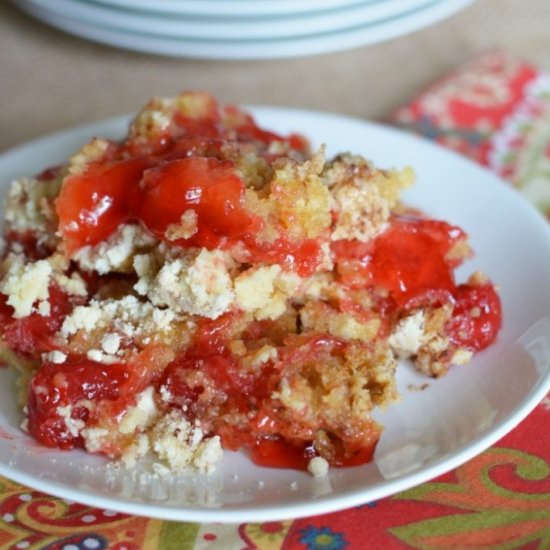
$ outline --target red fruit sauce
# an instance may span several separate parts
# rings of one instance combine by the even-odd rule
[[[28,397],[28,431],[44,446],[66,449],[82,446],[81,436],[69,433],[65,416],[60,414],[59,407],[69,407],[66,411],[73,420],[87,420],[90,414],[88,408],[78,403],[84,400],[92,400],[96,402],[103,399],[113,400],[119,397],[122,384],[129,376],[127,365],[117,364],[106,365],[83,359],[76,362],[71,361],[61,365],[48,363],[44,363],[29,384]]]
[[[312,239],[295,244],[282,237],[268,243],[259,243],[255,236],[262,227],[263,220],[247,211],[244,204],[245,186],[232,161],[215,158],[222,154],[224,136],[227,132],[220,128],[218,119],[214,116],[204,121],[176,116],[179,130],[184,135],[178,141],[165,143],[152,151],[149,145],[112,145],[101,159],[90,164],[84,173],[67,177],[56,202],[60,231],[70,254],[84,245],[94,245],[108,238],[123,222],[140,222],[160,240],[169,240],[166,233],[169,226],[180,223],[182,215],[191,209],[196,213],[197,230],[191,237],[169,242],[184,247],[229,248],[239,242],[249,252],[251,261],[282,264],[304,276],[312,274],[321,259],[320,243]],[[239,141],[255,140],[267,143],[284,139],[275,134],[259,130],[250,117],[244,119],[243,125],[229,132]],[[291,136],[290,145],[302,151],[306,148],[303,138]]]
[[[377,288],[390,292],[385,305],[389,304],[389,314],[429,305],[436,306],[449,302],[456,304],[447,329],[455,345],[473,350],[480,350],[493,343],[501,325],[501,303],[492,284],[474,285],[464,284],[457,286],[454,279],[454,271],[458,262],[449,254],[453,247],[467,237],[462,230],[445,222],[421,218],[404,217],[395,219],[389,228],[372,241],[365,243],[354,241],[339,241],[332,246],[335,253],[342,282],[354,288],[367,287]]]

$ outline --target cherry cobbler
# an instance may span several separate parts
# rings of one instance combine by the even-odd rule
[[[0,274],[0,358],[22,372],[25,428],[40,444],[61,449],[79,448],[120,460],[129,467],[146,454],[154,457],[158,469],[212,471],[225,449],[246,451],[257,465],[308,469],[320,476],[331,466],[357,465],[370,461],[383,428],[371,418],[371,411],[397,400],[395,376],[398,360],[407,357],[426,375],[438,377],[454,364],[462,364],[495,340],[501,321],[500,299],[486,276],[476,271],[464,284],[455,282],[454,271],[471,253],[465,233],[457,226],[430,218],[398,202],[401,191],[413,183],[412,170],[381,170],[360,156],[344,153],[328,160],[322,147],[311,155],[307,141],[299,135],[282,136],[260,128],[249,114],[233,106],[222,107],[206,93],[184,93],[173,99],[154,99],[138,114],[122,142],[94,138],[64,164],[12,182],[5,208],[5,241]]]

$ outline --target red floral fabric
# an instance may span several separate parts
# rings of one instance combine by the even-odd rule
[[[452,472],[417,487],[385,499],[341,512],[297,520],[235,525],[179,523],[140,518],[92,508],[45,495],[0,478],[0,548],[20,549],[29,548],[75,550],[110,549],[207,549],[211,550],[254,549],[340,550],[345,549],[421,549],[428,550],[550,548],[550,446],[547,433],[550,417],[550,398],[546,397],[529,417],[493,447]],[[409,104],[398,109],[389,119],[391,123],[426,136],[479,162],[507,180],[529,198],[546,216],[550,217],[550,76],[506,53],[494,52],[477,59],[431,87]]]

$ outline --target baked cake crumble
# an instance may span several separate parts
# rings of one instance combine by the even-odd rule
[[[245,450],[257,465],[305,469],[315,476],[325,476],[330,466],[354,466],[371,460],[383,428],[370,417],[373,410],[397,401],[395,374],[399,359],[410,359],[426,376],[439,377],[452,365],[464,364],[495,340],[501,323],[500,301],[493,284],[483,273],[474,273],[464,284],[455,282],[454,270],[472,254],[465,231],[444,221],[431,219],[399,202],[402,191],[414,183],[413,170],[382,170],[360,156],[346,153],[327,159],[324,147],[311,153],[306,139],[299,135],[282,136],[259,127],[249,114],[235,106],[222,106],[207,93],[184,93],[172,99],[153,99],[136,117],[123,141],[94,138],[63,165],[13,181],[7,198],[0,272],[0,358],[19,369],[29,383],[24,397],[26,431],[43,445],[63,449],[80,448],[116,459],[131,468],[145,455],[154,455],[158,471],[172,474],[187,469],[210,473],[222,457],[222,449]]]

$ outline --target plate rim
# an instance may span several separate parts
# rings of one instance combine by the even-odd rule
[[[98,28],[104,28],[111,31],[150,36],[172,40],[189,40],[219,42],[235,42],[272,40],[277,41],[341,32],[359,27],[373,26],[415,13],[423,9],[439,3],[443,0],[389,0],[389,2],[362,5],[356,4],[333,10],[268,18],[221,20],[196,16],[169,16],[161,14],[153,15],[109,8],[101,5],[75,0],[48,0],[47,5],[41,0],[14,0],[21,5],[31,6],[53,18],[58,17]]]
[[[370,23],[336,31],[310,35],[265,39],[233,40],[187,39],[183,37],[173,37],[131,32],[109,28],[68,17],[54,17],[45,8],[35,5],[32,0],[12,0],[24,11],[44,23],[59,29],[67,33],[93,42],[137,52],[179,58],[226,60],[247,60],[280,59],[326,54],[368,46],[412,33],[453,16],[476,0],[430,0],[430,3],[416,9],[410,13],[393,17],[377,23]],[[409,23],[403,29],[404,21]]]
[[[235,0],[231,2],[231,8],[227,10],[227,2],[216,0],[185,0],[175,3],[168,0],[157,0],[154,7],[157,13],[194,15],[199,14],[208,16],[210,13],[202,11],[207,5],[211,11],[219,10],[216,12],[221,16],[235,15],[239,16],[248,14],[251,1],[255,1],[255,7],[259,6],[256,0]],[[321,0],[321,8],[317,1],[314,10],[310,9],[312,5],[309,0],[262,0],[261,9],[254,17],[265,16],[291,15],[309,13],[316,11],[325,11],[362,4],[371,4],[385,0]],[[91,0],[93,3],[135,11],[151,13],[150,2],[142,1],[140,7],[133,5],[131,0],[116,0],[112,3],[108,0]],[[239,13],[234,12],[238,5]],[[176,12],[172,11],[176,5]],[[291,11],[287,11],[290,6]],[[181,6],[188,6],[187,8]]]

